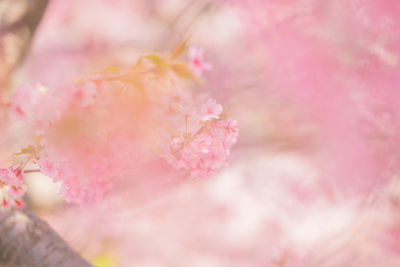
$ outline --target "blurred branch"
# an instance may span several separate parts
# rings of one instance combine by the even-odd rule
[[[212,9],[216,4],[209,0],[191,0],[184,6],[168,24],[166,29],[165,34],[159,42],[159,47],[155,50],[159,50],[166,51],[171,49],[171,44],[173,48],[184,39],[191,35],[194,27],[201,17]]]
[[[79,254],[72,250],[66,242],[44,222],[27,209],[23,210],[11,210],[0,211],[0,266],[15,267],[48,267],[52,266],[63,267],[90,267],[91,265],[82,258]]]
[[[10,76],[19,65],[26,54],[35,31],[39,24],[47,6],[49,0],[0,0],[0,89],[3,90],[8,87],[8,84]]]

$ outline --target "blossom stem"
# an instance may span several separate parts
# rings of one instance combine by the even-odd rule
[[[30,169],[28,170],[24,170],[24,173],[30,173],[41,172],[41,170],[39,169]]]

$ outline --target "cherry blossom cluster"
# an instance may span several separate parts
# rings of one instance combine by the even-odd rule
[[[25,204],[22,198],[25,193],[27,189],[23,183],[24,177],[24,172],[20,166],[14,165],[7,168],[0,168],[0,205],[4,207],[15,206],[19,208],[24,208]]]
[[[47,88],[41,85],[34,87],[20,87],[15,93],[11,108],[11,115],[22,120],[26,125],[32,136],[40,137],[35,146],[31,146],[23,151],[33,163],[38,165],[42,173],[50,177],[56,182],[62,182],[60,192],[68,203],[82,203],[99,199],[113,187],[115,181],[129,177],[132,170],[142,163],[163,157],[177,169],[183,168],[190,171],[191,176],[200,177],[213,173],[225,164],[231,145],[236,142],[238,131],[234,120],[229,119],[222,107],[213,100],[201,104],[203,98],[196,96],[193,85],[200,77],[203,71],[210,69],[211,65],[205,61],[201,50],[189,52],[189,64],[175,59],[184,47],[178,47],[171,57],[164,57],[154,54],[140,57],[134,66],[128,69],[111,66],[100,73],[69,85],[56,88]],[[180,136],[165,140],[164,136]],[[168,152],[162,148],[169,146]],[[22,184],[15,184],[15,189]],[[10,185],[5,179],[4,184]]]
[[[237,141],[238,131],[235,120],[226,118],[221,105],[217,104],[215,100],[211,99],[201,106],[200,110],[194,110],[186,114],[186,127],[184,131],[177,136],[170,138],[167,146],[165,150],[165,159],[176,169],[185,169],[190,170],[191,177],[202,177],[213,174],[217,170],[226,164],[226,160],[230,153],[230,147]]]

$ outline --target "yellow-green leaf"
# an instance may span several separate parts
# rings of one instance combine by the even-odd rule
[[[135,71],[137,69],[142,65],[143,61],[142,57],[140,57],[137,61],[133,67],[131,67],[131,71]]]
[[[117,267],[117,263],[114,255],[110,253],[106,252],[103,252],[91,260],[91,263],[96,267]]]
[[[102,73],[105,74],[114,74],[119,72],[119,68],[117,66],[113,65],[112,65],[110,66],[109,66],[104,69],[103,69]]]
[[[35,155],[36,154],[36,150],[35,147],[29,144],[26,148],[22,148],[20,152],[16,153],[14,153],[14,155],[18,155],[29,154]]]
[[[170,67],[175,73],[181,77],[188,79],[196,79],[195,75],[193,73],[187,65],[183,63],[181,63],[177,62],[179,63],[174,63],[170,65]]]
[[[187,43],[189,39],[190,38],[187,38],[177,46],[172,53],[170,59],[171,57],[171,61],[172,60],[176,58],[186,49]]]
[[[155,54],[150,54],[144,57],[149,60],[155,64],[157,66],[164,69],[168,67],[168,61],[162,57]]]

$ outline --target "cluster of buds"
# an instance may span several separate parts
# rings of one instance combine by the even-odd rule
[[[19,166],[10,166],[12,167],[4,168],[0,169],[0,205],[4,207],[15,206],[19,208],[24,208],[25,204],[22,198],[27,190],[26,185],[23,184],[24,178],[24,173],[23,169]]]

